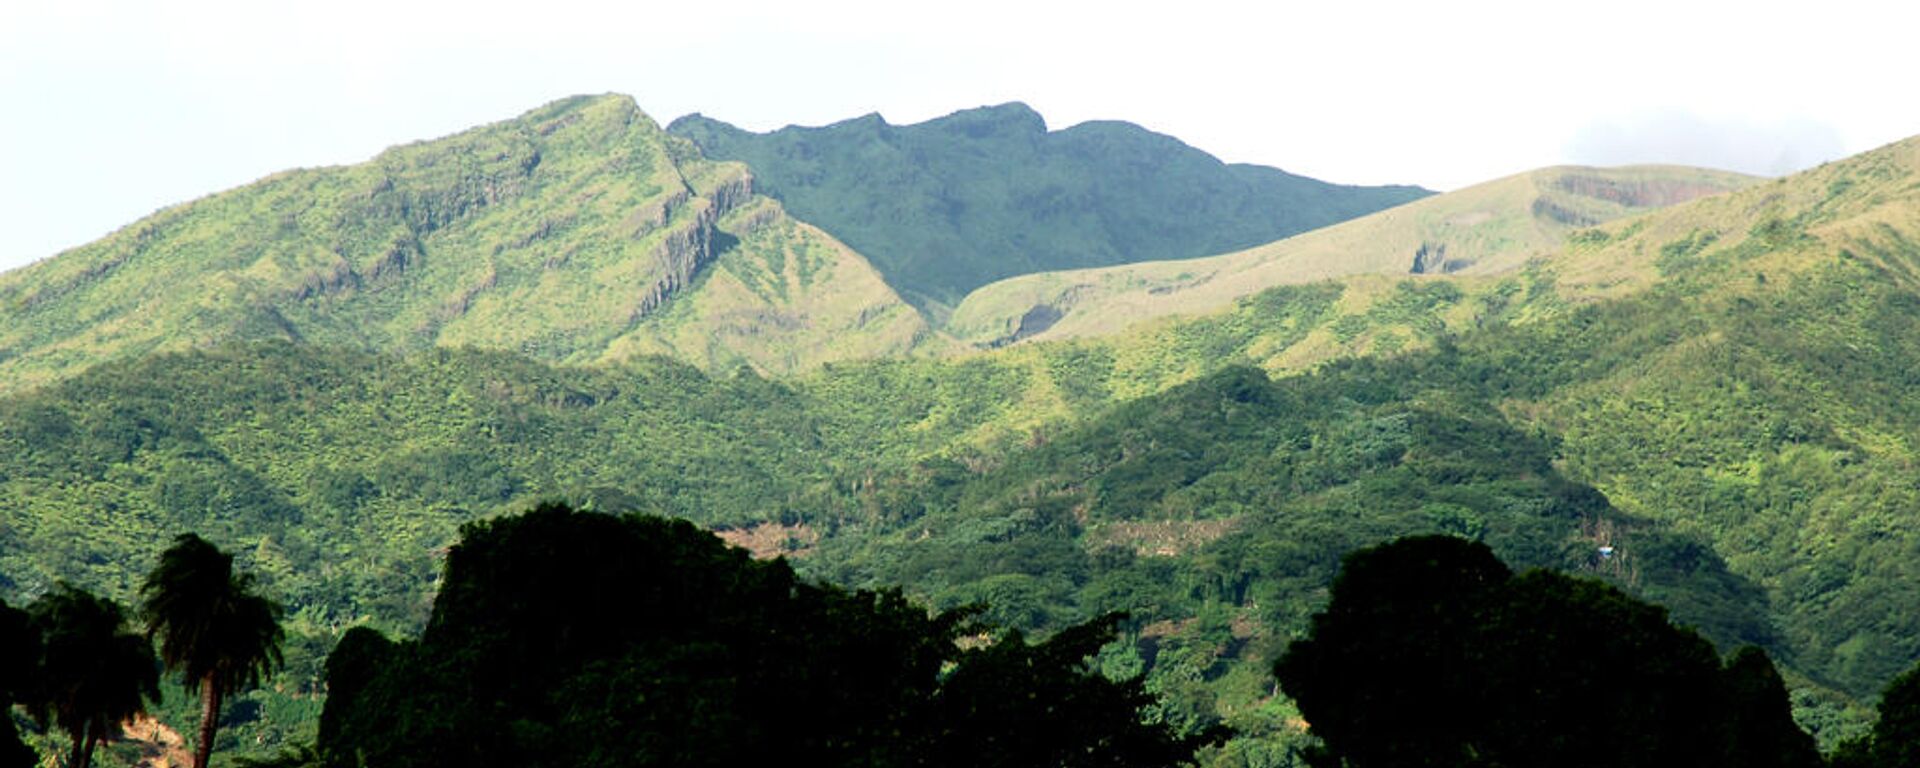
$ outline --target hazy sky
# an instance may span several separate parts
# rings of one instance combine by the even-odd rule
[[[156,210],[290,167],[361,162],[385,147],[508,117],[567,94],[626,92],[661,123],[694,110],[753,129],[828,122],[877,111],[896,124],[1015,99],[1034,105],[1055,129],[1090,119],[1125,119],[1178,137],[1225,160],[1266,164],[1340,183],[1414,183],[1444,190],[1555,162],[1677,162],[1765,173],[1789,171],[1920,133],[1911,42],[1920,12],[1892,0],[1789,3],[1611,0],[1601,3],[1513,2],[1051,2],[978,0],[960,3],[683,0],[679,2],[288,0],[0,0],[0,268],[16,266],[95,238]]]

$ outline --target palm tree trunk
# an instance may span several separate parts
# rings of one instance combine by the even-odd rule
[[[85,768],[89,765],[93,746],[91,721],[82,725],[80,733],[74,735],[75,740],[73,752],[69,762],[70,768]]]
[[[207,768],[209,761],[217,725],[221,695],[214,675],[208,675],[202,682],[202,712],[194,758],[194,768]]]

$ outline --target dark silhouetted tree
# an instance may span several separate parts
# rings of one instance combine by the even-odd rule
[[[1884,691],[1879,706],[1879,717],[1871,732],[1863,737],[1847,742],[1837,749],[1832,761],[1833,768],[1909,768],[1920,764],[1920,665],[1916,665],[1893,680]]]
[[[1920,666],[1916,666],[1895,679],[1884,692],[1879,708],[1879,718],[1873,730],[1874,753],[1879,766],[1920,766]]]
[[[1118,765],[1167,766],[1188,761],[1197,747],[1228,735],[1220,727],[1186,739],[1171,738],[1161,729],[1140,727],[1140,712],[1155,701],[1136,681],[1109,681],[1088,669],[1086,660],[1114,638],[1122,614],[1109,614],[1064,630],[1042,642],[1029,644],[1018,631],[1008,631],[990,644],[963,652],[952,674],[939,686],[930,726],[935,745],[924,753],[936,760],[918,764],[998,768],[1033,766],[1093,767]]]
[[[200,695],[202,708],[194,759],[195,768],[207,768],[224,698],[255,687],[281,663],[281,606],[255,592],[252,574],[234,574],[231,556],[194,534],[183,534],[161,555],[160,562],[147,577],[141,589],[141,612],[149,639],[159,639],[160,656],[169,669],[180,674],[184,686]]]
[[[11,714],[12,704],[26,700],[34,671],[34,665],[41,652],[40,640],[25,612],[0,602],[0,768],[29,768],[38,762],[38,757],[31,748],[21,742]]]
[[[1786,686],[1764,650],[1749,646],[1738,650],[1726,665],[1722,688],[1724,698],[1720,706],[1725,718],[1726,763],[1735,766],[1773,766],[1779,768],[1819,768],[1823,763],[1815,741],[1794,721]]]
[[[1308,756],[1315,764],[1338,765],[1335,755],[1357,766],[1438,766],[1463,764],[1473,759],[1485,715],[1462,696],[1475,689],[1473,634],[1510,572],[1486,547],[1447,536],[1404,539],[1347,556],[1332,586],[1332,599],[1325,611],[1312,617],[1309,635],[1291,645],[1276,665],[1276,675],[1330,753]]]
[[[120,724],[145,711],[146,701],[159,699],[158,678],[159,664],[147,639],[129,629],[124,610],[117,604],[62,583],[28,606],[29,621],[39,631],[42,651],[28,705],[42,724],[50,721],[72,736],[73,746],[69,767],[87,768],[95,745],[115,735]]]
[[[1604,583],[1540,569],[1514,576],[1485,545],[1449,537],[1414,537],[1355,552],[1345,560],[1326,610],[1313,618],[1309,635],[1290,646],[1275,668],[1282,685],[1322,743],[1308,758],[1314,765],[1386,768],[1405,766],[1719,766],[1809,768],[1820,762],[1810,739],[1792,723],[1784,687],[1763,652],[1744,650],[1723,667],[1713,646],[1696,633],[1671,626],[1664,609],[1639,601]]]
[[[723,766],[765,764],[868,766],[1161,766],[1189,760],[1198,743],[1141,720],[1148,698],[1139,680],[1110,681],[1087,669],[1087,657],[1112,637],[1113,617],[1066,631],[1036,645],[1009,631],[985,647],[963,652],[956,640],[982,632],[966,610],[933,616],[895,591],[852,591],[800,582],[783,561],[756,561],[688,522],[636,516],[614,517],[547,505],[526,514],[469,526],[450,554],[431,620],[418,641],[394,643],[367,629],[347,633],[328,662],[329,699],[321,720],[319,755],[330,766]]]

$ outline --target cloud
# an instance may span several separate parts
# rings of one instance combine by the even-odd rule
[[[1679,108],[1643,112],[1624,119],[1596,120],[1579,129],[1563,148],[1566,159],[1572,162],[1595,165],[1658,163],[1698,166],[1770,176],[1784,175],[1844,156],[1847,151],[1839,133],[1832,125],[1802,117],[1761,120],[1738,118],[1709,118]]]

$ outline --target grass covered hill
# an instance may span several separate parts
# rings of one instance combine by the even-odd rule
[[[717,368],[745,364],[771,371],[795,370],[829,359],[903,351],[925,332],[924,325],[858,254],[823,232],[786,216],[777,202],[755,194],[752,174],[741,164],[708,161],[687,141],[667,135],[625,96],[564,99],[509,120],[437,140],[396,147],[361,165],[284,172],[247,186],[169,208],[102,239],[0,277],[0,389],[16,389],[66,376],[104,360],[236,340],[284,339],[310,344],[405,352],[446,345],[508,349],[549,361],[592,362],[658,352]]]
[[[1571,236],[1589,227],[1757,183],[1757,178],[1710,170],[1665,166],[1617,168],[1560,167],[1544,169],[1476,185],[1236,253],[1191,260],[1143,263],[1013,277],[975,290],[955,309],[946,328],[952,335],[975,346],[992,347],[1029,339],[1055,339],[1106,334],[1150,318],[1208,312],[1276,285],[1297,284],[1359,274],[1495,274],[1514,271],[1533,259],[1559,250]]]
[[[1262,166],[1226,164],[1177,140],[1124,122],[1096,121],[1050,132],[1041,116],[1021,103],[966,110],[919,124],[895,126],[874,114],[818,128],[793,127],[757,134],[697,114],[677,119],[667,130],[693,140],[711,158],[745,162],[754,169],[761,191],[780,200],[800,218],[821,225],[866,255],[907,299],[938,317],[973,289],[1002,278],[1035,272],[1204,256],[1253,246],[1414,200],[1431,193],[1415,187],[1358,187],[1330,184]]]

